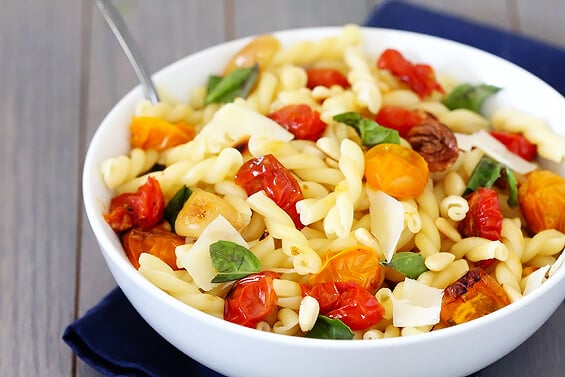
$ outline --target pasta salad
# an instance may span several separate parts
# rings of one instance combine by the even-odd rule
[[[240,325],[280,334],[330,339],[376,339],[424,333],[470,321],[500,309],[535,290],[563,264],[565,241],[565,178],[538,165],[540,158],[560,163],[565,159],[565,139],[551,132],[544,122],[516,109],[500,108],[487,118],[481,111],[484,103],[503,89],[486,83],[459,83],[424,62],[413,61],[392,46],[372,55],[363,49],[361,28],[347,24],[339,35],[285,46],[273,34],[253,39],[228,61],[223,72],[208,76],[206,85],[194,89],[189,103],[179,103],[162,92],[160,104],[140,101],[130,123],[130,153],[105,160],[100,168],[105,184],[116,193],[103,217],[117,233],[132,265],[152,283],[175,298],[199,310]]]

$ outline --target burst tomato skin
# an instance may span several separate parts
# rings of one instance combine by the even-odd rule
[[[424,98],[430,95],[435,91],[443,93],[443,89],[440,84],[436,81],[435,74],[431,66],[426,64],[413,64],[405,58],[398,50],[392,49],[387,49],[382,53],[377,62],[377,68],[389,70],[392,74],[418,94],[419,98]]]
[[[565,179],[557,174],[547,170],[536,170],[526,175],[525,180],[520,183],[518,191],[518,198],[521,210],[525,217],[529,227],[532,231],[537,233],[546,229],[555,229],[565,233]]]
[[[289,215],[298,229],[302,229],[304,225],[300,221],[300,217],[296,209],[296,203],[303,198],[302,192],[296,179],[289,170],[284,167],[272,154],[256,157],[244,162],[238,171],[235,176],[235,183],[244,189],[249,196],[259,191],[264,190],[268,197],[270,198]]]
[[[441,322],[445,325],[450,326],[466,322],[483,316],[510,304],[510,301],[505,291],[496,280],[489,275],[481,267],[476,267],[466,272],[468,273],[457,281],[446,288],[442,300],[442,306],[440,314]]]
[[[134,227],[149,228],[157,224],[163,217],[165,206],[165,200],[158,181],[152,177],[148,177],[147,182],[139,187],[135,193],[125,193],[117,196],[112,199],[110,204],[109,213],[104,215],[105,219],[110,225],[114,231],[119,232],[127,230]]]
[[[397,130],[401,137],[406,138],[410,130],[417,124],[423,120],[423,116],[417,112],[396,106],[383,106],[376,115],[375,120],[379,125],[389,128]]]
[[[322,86],[330,88],[335,85],[340,86],[344,88],[348,88],[350,86],[348,80],[342,73],[335,69],[331,68],[315,68],[314,67],[306,69],[307,77],[307,86],[310,90],[318,86]]]
[[[313,110],[307,104],[290,104],[292,105],[287,105],[268,115],[268,117],[275,121],[284,128],[293,134],[296,139],[315,141],[322,136],[326,128],[326,124],[320,119],[320,115],[317,111]]]
[[[374,251],[366,247],[358,245],[353,247],[348,248],[336,253],[331,254],[325,261],[321,270],[310,278],[310,283],[313,284],[329,282],[354,282],[366,289],[370,291],[376,290],[381,286],[384,279],[384,272],[377,255]]]
[[[459,223],[458,228],[461,234],[466,237],[482,237],[491,240],[501,240],[502,225],[503,217],[497,193],[491,189],[481,187],[466,197],[469,205],[469,209],[464,219]]]
[[[504,144],[507,149],[523,158],[528,161],[532,161],[536,158],[537,154],[537,146],[531,142],[522,135],[518,133],[503,131],[490,131],[490,134],[494,137],[499,141]]]
[[[376,190],[380,190],[400,200],[417,198],[424,190],[428,180],[429,174],[428,164],[423,157],[413,150],[407,147],[397,144],[389,144],[385,143],[374,146],[365,154],[365,177],[369,186]]]
[[[273,280],[279,277],[278,273],[266,271],[253,274],[239,280],[235,283],[226,296],[224,307],[224,319],[230,322],[252,328],[256,328],[257,324],[267,318],[276,309],[278,297],[273,286]]]
[[[157,226],[152,228],[145,229],[141,228],[134,228],[123,234],[121,238],[122,244],[130,262],[138,269],[140,265],[138,261],[141,253],[148,253],[158,257],[170,266],[174,270],[178,269],[176,261],[175,247],[185,243],[185,238],[167,230]]]
[[[320,305],[320,314],[335,319],[339,319],[353,330],[364,330],[374,325],[380,321],[384,313],[384,309],[374,295],[356,283],[350,282],[329,282],[315,284],[311,286],[305,285],[302,286],[303,294],[316,298]]]

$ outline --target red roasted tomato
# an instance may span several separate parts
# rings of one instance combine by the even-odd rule
[[[267,318],[273,311],[276,307],[278,298],[273,286],[273,279],[279,278],[279,274],[270,271],[266,271],[250,275],[237,281],[228,293],[225,300],[224,309],[224,319],[228,321],[252,328],[256,328],[257,324]]]
[[[403,55],[398,51],[394,49],[387,49],[382,53],[377,62],[378,68],[388,70],[396,77],[420,96],[420,98],[424,98],[430,95],[435,91],[443,93],[443,89],[440,84],[436,81],[435,74],[431,66],[426,64],[413,64],[409,61],[405,59]]]
[[[423,116],[417,112],[396,106],[383,106],[376,115],[375,119],[378,124],[385,127],[397,130],[401,137],[405,138],[414,125],[419,123],[423,120]]]
[[[185,238],[167,230],[159,227],[148,228],[150,229],[137,228],[131,229],[122,236],[122,244],[130,262],[137,268],[140,266],[138,261],[141,253],[148,253],[158,257],[174,269],[178,269],[176,261],[175,247],[185,243]]]
[[[384,309],[372,293],[368,291],[357,284],[352,282],[332,282],[330,283],[320,283],[312,285],[302,285],[303,295],[308,295],[317,299],[320,305],[320,314],[335,319],[339,319],[353,330],[363,330],[378,323],[381,320],[384,313]]]
[[[346,77],[339,71],[335,69],[331,68],[313,68],[315,67],[306,69],[307,77],[307,87],[312,89],[318,86],[330,87],[335,85],[340,86],[347,89],[350,85]]]
[[[469,204],[469,210],[464,218],[459,224],[458,228],[461,234],[466,237],[471,237],[473,236],[486,238],[490,240],[500,240],[501,238],[503,215],[502,215],[497,193],[491,189],[481,187],[466,197]]]
[[[504,131],[492,131],[489,133],[499,141],[504,144],[507,149],[523,158],[524,160],[532,161],[536,158],[537,154],[537,149],[536,145],[532,143],[522,135],[517,133],[510,132]]]
[[[115,232],[119,232],[127,230],[134,227],[149,228],[157,224],[162,219],[165,208],[165,200],[158,181],[152,177],[148,177],[147,182],[139,187],[135,193],[125,193],[117,196],[112,199],[110,204],[109,213],[103,216]]]
[[[235,179],[235,183],[244,189],[249,196],[259,191],[264,190],[269,198],[270,198],[290,216],[298,229],[302,229],[303,225],[300,221],[300,217],[296,209],[296,203],[304,198],[303,197],[300,187],[296,179],[289,170],[284,167],[273,155],[270,154],[253,158],[245,162],[240,168],[236,174]]]
[[[308,140],[315,141],[322,136],[326,128],[326,124],[320,119],[320,115],[317,111],[313,110],[306,104],[290,104],[292,105],[287,105],[268,115],[268,117],[275,121],[294,135],[296,139]]]

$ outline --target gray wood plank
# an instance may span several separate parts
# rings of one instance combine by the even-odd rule
[[[55,7],[51,1],[25,1],[3,2],[0,14],[0,131],[0,176],[4,178],[0,190],[0,248],[2,255],[0,266],[0,376],[70,376],[72,359],[71,352],[60,339],[64,328],[74,315],[75,257],[77,238],[79,105],[80,41],[81,2],[62,0]]]
[[[540,0],[536,1],[522,0],[514,0],[517,4],[517,15],[521,32],[526,35],[549,43],[565,49],[565,1],[561,0]]]
[[[235,36],[239,37],[290,28],[317,26],[337,26],[349,23],[356,23],[361,24],[368,16],[368,5],[366,0],[328,0],[324,1],[314,0],[292,1],[282,0],[268,0],[264,1],[248,0],[233,0],[235,4],[234,10],[235,24]]]

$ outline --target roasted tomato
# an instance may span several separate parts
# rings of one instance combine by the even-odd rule
[[[457,281],[446,288],[443,295],[440,317],[443,324],[450,326],[466,322],[483,316],[493,312],[509,304],[510,300],[504,290],[497,281],[481,269],[477,267],[472,269],[465,275]]]
[[[148,228],[152,227],[162,220],[165,208],[165,200],[158,181],[152,177],[148,177],[147,182],[139,187],[135,193],[125,193],[117,196],[112,199],[110,204],[109,213],[103,216],[115,232],[119,232],[127,230],[134,227]]]
[[[139,256],[143,253],[148,253],[158,257],[166,263],[173,269],[177,270],[175,248],[185,243],[185,239],[178,235],[165,229],[158,227],[154,227],[149,229],[135,228],[130,230],[121,236],[121,240],[127,256],[131,263],[137,268],[139,268]]]
[[[459,152],[457,141],[454,133],[434,116],[430,114],[426,114],[421,121],[414,125],[406,135],[406,139],[414,150],[420,154],[426,161],[430,172],[437,172],[444,171],[450,167],[458,158]]]
[[[168,122],[163,119],[155,117],[134,117],[130,126],[131,136],[130,140],[132,148],[153,149],[160,151],[185,143],[193,139],[195,135],[195,128],[187,123],[183,122],[173,123]]]
[[[281,48],[281,43],[277,38],[271,35],[261,35],[252,40],[247,44],[233,56],[226,65],[223,73],[223,77],[237,68],[251,67],[256,64],[258,64],[260,68],[266,67],[271,61],[275,55]]]
[[[297,228],[301,229],[303,226],[300,221],[300,217],[296,209],[296,203],[303,198],[302,192],[296,179],[273,155],[270,154],[253,158],[245,162],[237,172],[235,178],[235,183],[241,187],[250,195],[262,190],[280,207],[291,217]]]
[[[340,86],[347,89],[350,85],[346,77],[339,71],[335,69],[331,68],[317,68],[313,67],[306,69],[307,77],[307,87],[312,89],[318,86],[331,87],[335,85]]]
[[[466,197],[469,205],[469,209],[464,219],[459,223],[458,228],[459,232],[465,237],[482,237],[493,241],[501,239],[503,217],[497,193],[492,189],[480,187]]]
[[[275,121],[294,135],[296,139],[308,140],[315,141],[322,136],[326,128],[326,124],[320,119],[320,115],[317,111],[313,110],[306,104],[290,104],[292,105],[287,105],[268,115],[268,117]]]
[[[252,328],[256,327],[258,323],[266,319],[276,308],[278,298],[273,286],[273,279],[279,278],[279,274],[268,271],[253,274],[239,280],[235,283],[226,296],[224,307],[224,319],[228,321]]]
[[[387,49],[382,53],[377,62],[378,68],[387,70],[420,96],[420,98],[424,98],[430,95],[435,91],[442,93],[444,92],[440,84],[436,81],[435,74],[431,66],[426,64],[413,64],[409,61],[405,59],[403,55],[398,51],[394,49]]]
[[[519,185],[518,194],[519,203],[522,211],[531,230],[536,233],[546,229],[555,229],[565,233],[565,179],[557,174],[547,170],[536,170],[526,175],[525,180]]]
[[[375,297],[368,291],[356,283],[350,282],[329,282],[310,285],[302,285],[303,295],[307,295],[316,298],[320,305],[320,314],[335,319],[339,319],[353,330],[363,330],[378,323],[381,320],[384,313],[384,309]]]
[[[366,289],[370,291],[378,289],[381,285],[384,279],[384,273],[377,254],[372,250],[363,246],[354,246],[333,254],[326,259],[322,268],[318,273],[311,276],[310,281],[311,284],[334,282],[354,282]]]
[[[389,144],[385,143],[374,146],[365,154],[365,177],[369,186],[376,190],[380,190],[394,197],[399,200],[416,198],[424,191],[429,176],[429,172],[427,163],[422,156],[410,148],[396,144]]]
[[[491,131],[490,134],[503,144],[504,144],[507,149],[523,158],[524,159],[529,161],[533,161],[537,155],[537,149],[536,145],[532,143],[522,135],[518,133],[503,131]]]
[[[389,128],[397,130],[400,136],[404,138],[412,128],[414,126],[423,120],[424,116],[423,114],[417,111],[411,110],[396,106],[383,106],[376,115],[375,120],[379,125]]]

